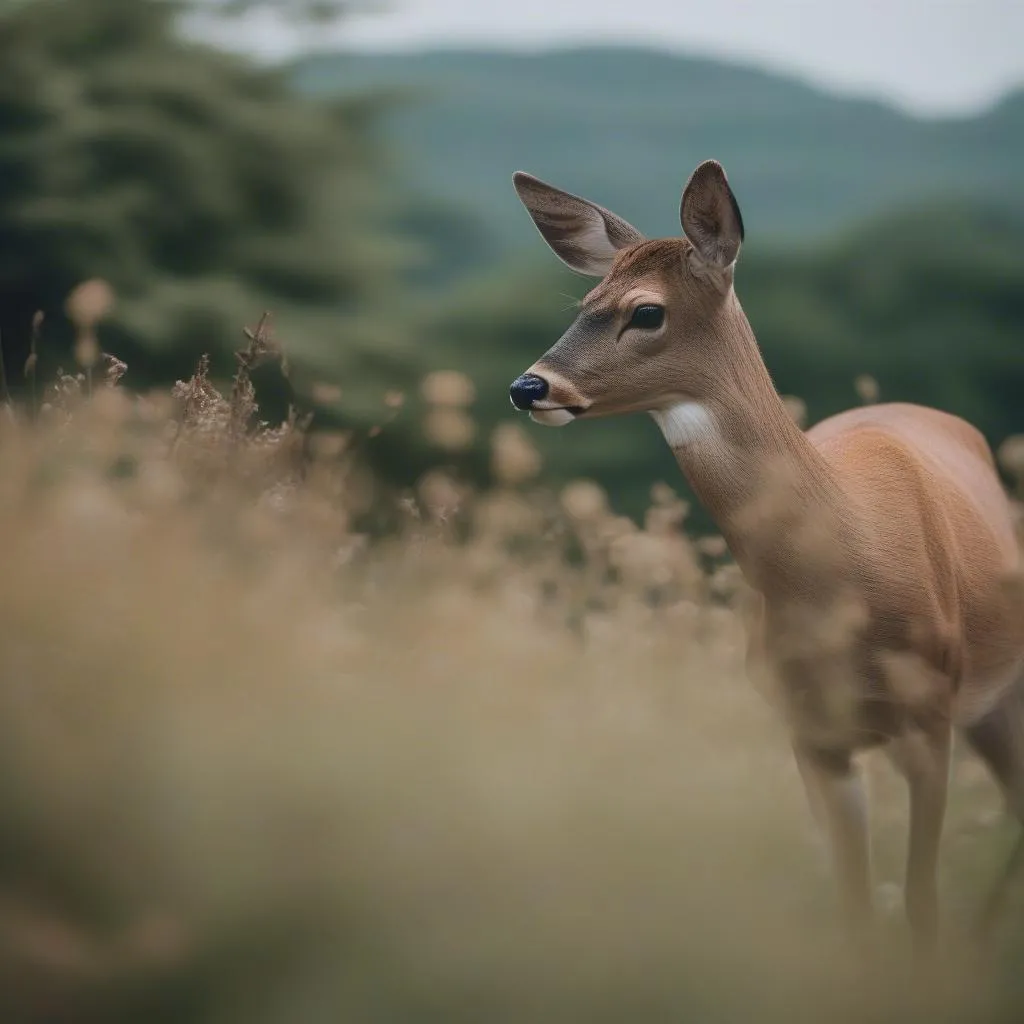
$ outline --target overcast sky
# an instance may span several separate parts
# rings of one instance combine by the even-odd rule
[[[1024,84],[1024,0],[687,0],[388,0],[393,12],[350,18],[331,31],[320,29],[301,38],[264,19],[250,21],[241,33],[232,29],[236,44],[269,55],[281,55],[307,45],[355,45],[380,49],[465,43],[534,48],[572,42],[646,42],[681,51],[724,56],[790,72],[833,89],[881,97],[922,113],[969,111],[986,105],[1011,87]]]

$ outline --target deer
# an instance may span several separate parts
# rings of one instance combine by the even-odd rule
[[[930,963],[939,935],[938,866],[955,735],[985,763],[1013,816],[1024,823],[1024,604],[1020,588],[1021,557],[1011,503],[983,433],[951,413],[915,404],[879,402],[853,407],[802,430],[774,385],[733,284],[745,232],[740,208],[720,162],[708,159],[695,168],[681,195],[681,236],[650,240],[616,213],[518,170],[513,186],[545,243],[575,273],[600,280],[581,301],[569,329],[509,387],[512,405],[543,426],[563,426],[578,420],[638,413],[653,417],[695,496],[714,520],[753,598],[747,622],[746,672],[780,711],[814,824],[826,840],[844,930],[866,952],[874,916],[869,824],[862,760],[865,751],[882,749],[905,780],[910,797],[903,908],[914,952]],[[978,936],[988,935],[1009,880],[1024,859],[1022,838],[990,894],[978,922]]]

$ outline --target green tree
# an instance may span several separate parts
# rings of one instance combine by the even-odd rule
[[[296,367],[300,385],[316,378],[370,382],[349,392],[347,415],[369,417],[379,392],[410,371],[409,347],[385,312],[392,305],[397,272],[410,252],[377,225],[395,216],[371,129],[379,104],[374,96],[322,103],[297,96],[284,71],[264,68],[181,37],[176,19],[198,5],[170,0],[9,0],[0,6],[0,278],[0,325],[9,377],[16,378],[28,352],[30,324],[36,310],[45,311],[41,373],[69,357],[68,326],[61,310],[68,291],[81,280],[101,276],[118,296],[100,343],[129,362],[129,382],[137,385],[187,375],[197,354],[208,350],[226,371],[242,327],[270,308]],[[347,5],[255,0],[297,15],[343,13]],[[225,15],[255,4],[220,5]]]
[[[204,9],[226,16],[245,14],[255,10],[270,10],[289,17],[318,21],[333,19],[354,8],[363,8],[377,5],[362,3],[355,3],[350,0],[182,0],[180,6]]]

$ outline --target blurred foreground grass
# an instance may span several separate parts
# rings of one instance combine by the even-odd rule
[[[686,507],[665,487],[656,488],[643,529],[610,513],[601,491],[582,481],[553,496],[530,490],[537,463],[526,434],[506,424],[492,438],[499,490],[473,496],[458,481],[435,472],[400,507],[405,524],[394,538],[370,544],[354,528],[373,498],[346,436],[259,427],[247,369],[273,352],[257,331],[225,398],[200,371],[171,395],[130,396],[116,385],[117,365],[51,387],[36,421],[5,407],[0,425],[0,999],[2,1021],[418,1022],[1020,1020],[1024,988],[1013,972],[1023,944],[1011,921],[997,951],[981,959],[958,934],[1013,837],[993,788],[972,761],[958,762],[943,858],[947,938],[942,971],[924,987],[912,985],[895,882],[902,876],[905,795],[883,763],[871,762],[881,916],[878,967],[861,974],[845,954],[787,742],[772,714],[744,678],[738,582],[713,539],[691,544],[683,530]],[[431,408],[426,429],[458,434],[460,379],[440,375],[425,390]]]

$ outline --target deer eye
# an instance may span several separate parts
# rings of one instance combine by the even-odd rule
[[[652,304],[638,306],[634,311],[630,323],[631,327],[647,330],[656,330],[663,325],[665,316],[664,307]]]

